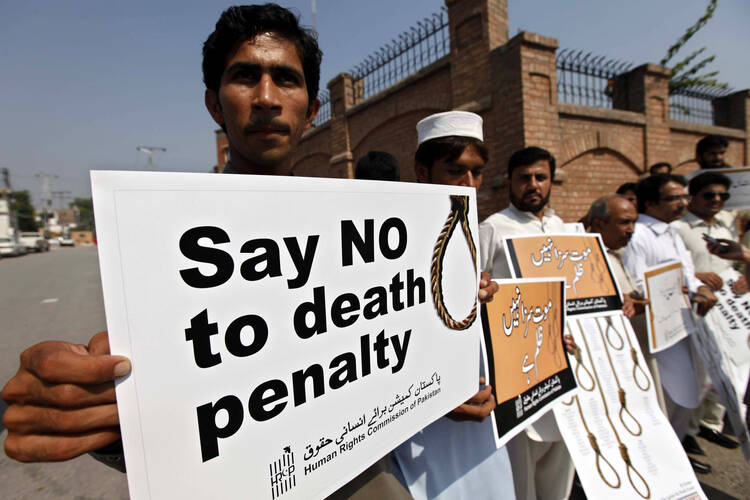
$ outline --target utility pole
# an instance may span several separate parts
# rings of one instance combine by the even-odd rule
[[[313,23],[313,29],[317,34],[317,21],[316,19],[317,17],[316,0],[311,0],[312,21]]]
[[[148,170],[152,171],[156,170],[156,166],[154,162],[154,152],[166,152],[166,148],[161,147],[149,146],[136,146],[136,150],[148,154]]]
[[[2,168],[2,174],[6,192],[6,201],[8,205],[9,218],[10,225],[13,229],[13,240],[18,241],[19,230],[17,217],[13,209],[13,204],[15,199],[10,179],[10,172],[8,168]]]
[[[50,178],[58,179],[57,175],[42,173],[34,175],[41,179],[42,193],[43,218],[44,226],[44,233],[47,234],[48,232],[48,208],[51,206],[52,202],[50,194],[49,183]]]
[[[60,209],[64,209],[64,202],[66,199],[70,199],[71,191],[66,190],[64,191],[52,191],[51,194],[53,198],[57,198],[58,202],[58,206]]]

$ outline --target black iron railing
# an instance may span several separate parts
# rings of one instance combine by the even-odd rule
[[[578,50],[563,49],[557,55],[556,59],[558,100],[583,105],[608,108],[612,108],[612,100],[614,81],[616,77],[632,68],[633,64]]]
[[[715,125],[713,105],[712,101],[717,98],[723,97],[732,93],[732,89],[725,87],[702,86],[675,89],[669,98],[670,119],[676,120],[709,125]]]
[[[318,96],[320,100],[320,107],[319,111],[317,115],[313,121],[313,126],[319,126],[325,123],[330,120],[331,116],[331,111],[330,94],[327,89],[324,89],[319,92]]]
[[[350,71],[353,77],[354,101],[358,103],[383,90],[448,54],[450,50],[449,24],[447,8],[443,7],[440,11],[421,21],[417,21],[417,25],[404,32],[372,54]]]

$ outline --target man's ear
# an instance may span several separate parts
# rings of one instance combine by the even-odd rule
[[[223,127],[224,123],[223,112],[216,92],[210,89],[206,89],[204,96],[205,105],[208,111],[214,120],[218,125]]]
[[[430,169],[418,162],[415,162],[414,169],[417,181],[423,183],[431,183]]]
[[[303,132],[309,129],[312,125],[313,120],[317,115],[320,109],[321,104],[319,98],[317,98],[309,105],[305,123],[305,127]]]
[[[600,233],[601,235],[601,230],[603,222],[601,219],[596,218],[590,221],[590,228],[592,233]]]

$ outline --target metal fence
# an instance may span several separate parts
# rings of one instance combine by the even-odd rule
[[[330,94],[328,89],[324,89],[319,92],[318,97],[320,100],[320,107],[319,111],[317,115],[313,121],[313,126],[319,126],[325,123],[330,120],[331,116],[331,111]]]
[[[369,56],[350,71],[353,77],[355,104],[385,89],[448,54],[450,50],[449,24],[447,8],[443,7],[440,11],[424,19],[399,35],[398,40],[394,39]]]
[[[556,59],[558,100],[583,105],[608,108],[612,108],[612,100],[614,80],[619,75],[628,71],[634,66],[630,63],[595,55],[578,50],[563,49],[557,55]]]
[[[677,89],[669,96],[669,104],[670,118],[676,120],[709,125],[715,125],[715,120],[712,100],[733,93],[732,89],[724,87],[704,86],[693,87]]]

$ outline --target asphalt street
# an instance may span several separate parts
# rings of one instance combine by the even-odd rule
[[[26,255],[21,257],[0,259],[0,381],[0,386],[13,376],[18,366],[18,356],[26,347],[41,341],[54,339],[86,344],[93,334],[106,328],[96,247],[81,247],[77,248],[57,248],[47,253]],[[2,499],[115,499],[128,497],[126,476],[103,465],[86,456],[62,463],[38,464],[21,464],[0,453],[0,482]],[[714,470],[713,474],[698,476],[709,499],[716,500],[750,499],[750,467],[738,449],[726,450],[699,438],[700,445],[706,450],[708,457],[696,457],[710,463]],[[572,498],[585,498],[581,489],[574,489]],[[0,447],[4,444],[7,431],[0,429]],[[0,401],[0,415],[5,409],[5,404]]]
[[[4,384],[17,371],[19,355],[25,348],[40,341],[56,339],[85,344],[93,334],[106,329],[96,247],[66,248],[54,248],[51,252],[0,259],[0,386]],[[128,498],[126,476],[105,466],[86,456],[62,463],[32,464],[21,464],[0,453],[0,481],[3,499],[106,499]],[[6,430],[0,431],[0,445],[5,444]],[[0,413],[6,410],[3,402]]]

